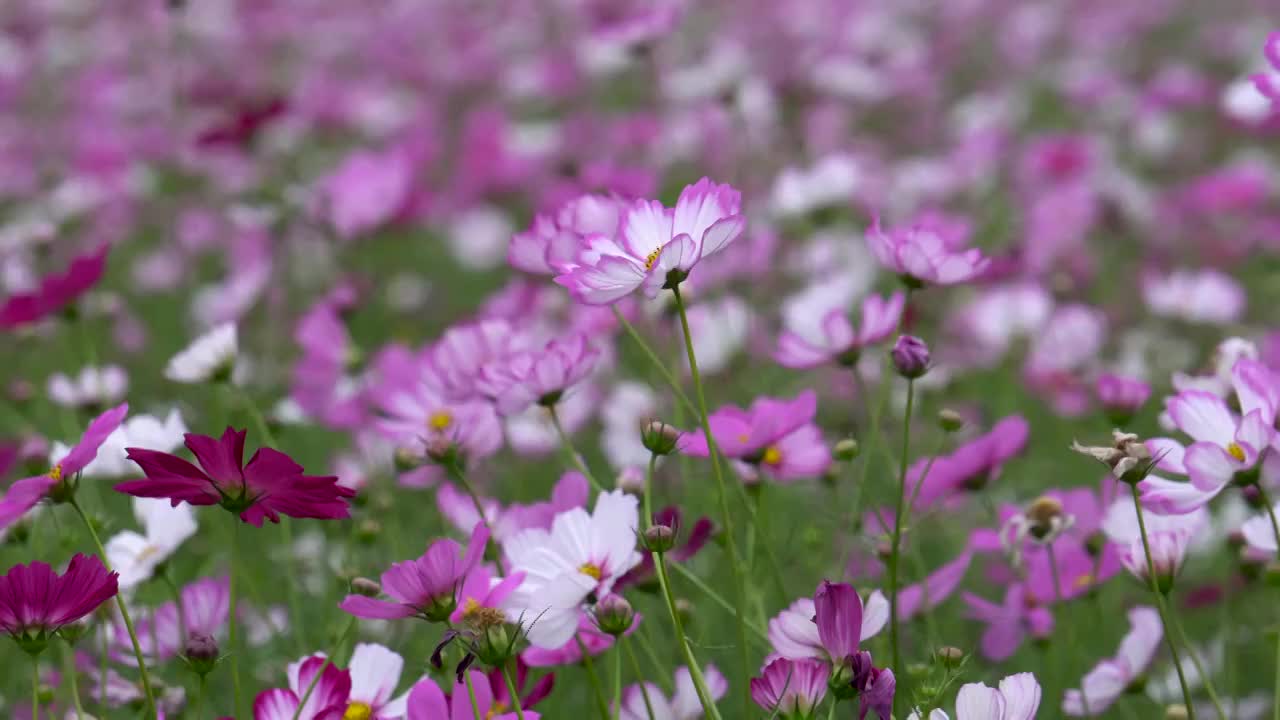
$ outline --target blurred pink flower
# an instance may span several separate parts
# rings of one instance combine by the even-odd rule
[[[1136,607],[1127,612],[1131,628],[1121,641],[1117,655],[1098,664],[1082,679],[1081,688],[1067,690],[1062,701],[1062,711],[1069,716],[1085,716],[1104,712],[1121,696],[1132,683],[1143,675],[1150,665],[1163,638],[1162,623],[1156,609],[1149,607]]]
[[[51,274],[44,277],[37,288],[31,291],[11,294],[0,307],[0,328],[11,329],[33,323],[65,308],[98,283],[103,274],[110,245],[104,244],[91,252],[75,256],[64,272]]]

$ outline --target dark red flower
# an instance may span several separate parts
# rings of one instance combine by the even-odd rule
[[[48,275],[41,281],[40,286],[31,292],[12,294],[0,308],[0,328],[15,328],[35,322],[60,310],[98,283],[104,271],[109,245],[103,244],[93,252],[75,257],[64,272]]]

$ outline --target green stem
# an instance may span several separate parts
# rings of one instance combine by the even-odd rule
[[[589,682],[593,690],[602,720],[609,720],[608,703],[598,675],[595,669],[593,660],[588,649],[579,636],[575,634],[574,638],[579,648],[582,658],[582,662],[588,676]]]
[[[145,697],[148,716],[156,718],[156,706],[149,676],[134,624],[130,616],[122,595],[116,594],[115,599],[130,638],[138,666]],[[103,546],[90,520],[73,496],[68,503],[80,518],[88,531],[93,541],[105,567],[110,571],[110,564]]]
[[[1170,630],[1170,624],[1164,596],[1160,590],[1155,565],[1151,555],[1139,490],[1136,483],[1130,483],[1131,490],[1148,570],[1150,588],[1154,595],[1163,627],[1165,640],[1171,654],[1180,685],[1189,720],[1195,720],[1195,712],[1191,697],[1191,693],[1182,668],[1176,646]]]
[[[502,672],[511,702],[519,720],[526,720],[517,688],[512,678],[509,666],[504,664],[502,668]]]
[[[620,646],[623,640],[622,636],[617,636],[615,643],[615,647],[613,652],[614,660],[614,696],[612,716],[615,720],[621,720],[622,696],[622,650]]]
[[[178,645],[180,652],[188,637],[186,632],[185,619],[185,611],[182,598],[181,593],[172,578],[167,568],[161,574],[161,579],[167,587],[174,599],[179,632]]]
[[[678,574],[697,588],[717,605],[736,618],[740,617],[737,609],[703,580],[683,565],[673,563],[670,567]],[[762,641],[764,647],[768,648],[768,639],[767,632],[762,628],[744,619],[747,629]]]
[[[903,677],[900,650],[898,607],[900,544],[906,494],[905,482],[909,455],[911,418],[914,404],[914,380],[907,378],[907,395],[898,487],[896,491],[895,523],[893,527],[888,568],[890,599],[890,637],[892,664],[895,677]]]
[[[239,624],[237,616],[237,591],[239,528],[241,521],[237,514],[231,513],[232,525],[230,547],[229,587],[229,648],[233,685],[233,709],[237,715],[241,715],[241,688],[239,667],[238,628]],[[291,618],[296,628],[297,618]]]
[[[68,643],[63,649],[65,669],[69,683],[77,720],[83,720],[84,714],[78,687],[77,671],[75,667],[74,650]]]
[[[334,644],[332,650],[326,657],[319,670],[314,676],[303,694],[293,715],[291,720],[298,720],[302,709],[307,703],[325,670],[331,665],[338,651],[342,648],[350,634],[354,631],[357,621],[356,616],[351,616],[343,633]]]
[[[459,462],[455,459],[444,464],[448,475],[462,487],[471,500],[480,522],[484,524],[489,533],[491,542],[496,542],[493,536],[493,531],[490,525],[481,499],[467,478]]]
[[[108,634],[104,632],[98,633],[99,637],[99,650],[100,654],[99,671],[99,684],[98,713],[104,717],[108,714],[108,710],[106,696],[107,680],[108,676],[108,658],[109,654],[108,641]]]
[[[631,663],[633,672],[636,678],[646,710],[648,720],[655,720],[654,712],[644,679],[645,677],[631,643],[623,638],[619,638],[619,646],[624,647]]]
[[[1228,716],[1214,685],[1212,680],[1191,644],[1189,639],[1176,613],[1171,611],[1170,619],[1178,636],[1178,640],[1187,649],[1187,653],[1200,678],[1220,720],[1227,720]]]
[[[742,611],[736,614],[738,642],[741,655],[738,686],[742,694],[742,717],[749,716],[751,705],[749,682],[750,657],[748,652],[746,622],[743,614],[747,608],[745,584],[735,537],[733,518],[729,505],[725,481],[721,467],[720,453],[710,426],[708,409],[703,384],[698,367],[686,307],[677,284],[671,288],[678,311],[701,423],[708,450],[717,487],[718,501],[724,527],[724,535],[731,568],[737,607]]]
[[[474,720],[483,720],[478,705],[470,670],[464,673],[465,683],[467,689]]]
[[[1051,542],[1046,545],[1046,550],[1050,568],[1055,595],[1055,602],[1061,605],[1064,601],[1064,595],[1062,589],[1060,572],[1053,543]],[[1067,633],[1068,650],[1073,659],[1076,654],[1075,639],[1077,633]],[[1086,719],[1092,715],[1086,693],[1082,690],[1081,695],[1083,709]]]
[[[575,449],[570,438],[564,429],[560,419],[555,404],[545,406],[560,440],[562,448],[568,459],[575,469],[586,477],[592,487],[597,493],[604,492],[603,488],[593,475]]]
[[[670,387],[678,401],[692,414],[697,415],[697,410],[681,388],[679,382],[676,378],[633,326],[622,314],[614,304],[611,308],[616,318],[632,339],[642,350]]]
[[[36,655],[32,655],[32,720],[39,720],[39,669],[38,658]]]
[[[204,703],[207,692],[207,674],[200,674],[196,700],[195,705],[196,712],[195,716],[195,720],[202,720],[203,714]]]

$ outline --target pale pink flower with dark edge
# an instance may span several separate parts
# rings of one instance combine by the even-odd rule
[[[143,469],[147,478],[115,485],[117,491],[139,497],[168,498],[175,507],[182,501],[196,506],[219,505],[240,516],[243,521],[260,527],[265,518],[277,523],[281,514],[296,518],[337,519],[349,517],[348,498],[355,496],[354,490],[338,484],[337,476],[310,476],[287,455],[271,448],[261,447],[246,464],[243,460],[246,432],[227,427],[220,439],[191,433],[185,434],[185,444],[199,462],[200,468],[175,455],[141,448],[127,448],[128,457]]]
[[[779,656],[795,660],[807,658],[815,658],[839,665],[856,652],[858,643],[875,636],[885,627],[889,618],[889,603],[880,591],[871,592],[864,604],[849,585],[837,585],[824,581],[813,598],[800,598],[768,622],[768,636],[774,650]],[[857,632],[833,633],[832,628],[847,625],[858,625]],[[831,640],[837,635],[843,638],[843,644]]]
[[[120,425],[128,412],[128,404],[124,403],[103,413],[90,422],[79,442],[73,447],[45,474],[16,481],[0,501],[0,530],[12,525],[62,482],[68,482],[95,459],[101,446]]]
[[[109,245],[103,244],[92,252],[76,256],[64,272],[45,276],[38,287],[32,291],[12,294],[0,307],[0,328],[12,329],[36,322],[66,307],[99,282],[104,271]]]
[[[1117,655],[1098,664],[1082,679],[1081,688],[1067,690],[1062,701],[1062,711],[1069,716],[1096,715],[1108,709],[1149,667],[1163,638],[1163,630],[1160,617],[1155,608],[1143,606],[1131,609],[1128,613],[1131,630],[1121,641]]]
[[[991,688],[982,683],[969,683],[962,686],[956,698],[956,720],[1034,720],[1042,698],[1042,690],[1033,673],[1025,672],[1008,676],[1001,680],[997,688]],[[927,720],[951,720],[943,710],[934,709]],[[920,720],[919,713],[913,712],[907,720]]]
[[[594,305],[611,304],[640,288],[652,299],[664,288],[674,288],[686,278],[699,261],[723,249],[741,234],[745,221],[740,212],[741,195],[737,190],[704,178],[697,183],[686,187],[678,199],[675,208],[665,208],[659,201],[637,200],[627,208],[617,237],[595,234],[584,237],[572,262],[562,264],[555,281],[568,289],[579,302]]]
[[[703,710],[688,667],[683,666],[676,669],[674,693],[669,697],[658,685],[649,682],[629,686],[623,692],[620,720],[696,720],[703,717]],[[707,688],[713,701],[718,700],[724,696],[728,688],[727,680],[714,665],[706,664],[702,669]]]
[[[514,235],[511,240],[507,257],[510,265],[522,271],[543,275],[555,275],[572,266],[579,248],[585,238],[595,235],[616,238],[627,205],[621,198],[587,193],[569,201],[553,214],[537,214],[529,230]]]
[[[349,671],[340,669],[320,655],[315,655],[288,666],[289,687],[264,690],[256,697],[253,707],[253,720],[341,720],[347,709],[352,686],[352,679]],[[311,692],[304,704],[300,698],[306,694],[309,688]]]
[[[88,615],[118,592],[117,575],[107,570],[98,558],[76,553],[64,574],[58,576],[49,565],[39,562],[12,567],[0,580],[0,629],[11,636],[23,650],[33,655],[41,653],[52,635],[64,626],[75,622]]]
[[[776,361],[785,366],[795,368],[809,368],[834,362],[847,366],[854,366],[864,349],[885,340],[894,333],[902,316],[905,305],[905,294],[896,292],[887,298],[870,294],[862,303],[860,325],[855,329],[843,304],[832,294],[813,296],[814,305],[801,312],[788,313],[788,325],[779,338],[774,357]],[[822,300],[836,301],[829,304]]]
[[[943,228],[934,227],[935,223],[919,223],[886,231],[882,229],[878,217],[866,236],[867,244],[882,266],[894,272],[910,287],[922,287],[928,285],[953,285],[968,282],[980,276],[988,268],[990,261],[978,248],[962,249],[956,240],[943,232]]]
[[[812,659],[798,660],[777,658],[764,667],[761,677],[750,679],[750,693],[753,701],[767,712],[775,713],[785,720],[798,720],[812,717],[813,710],[820,705],[825,697],[830,670],[827,664]]]

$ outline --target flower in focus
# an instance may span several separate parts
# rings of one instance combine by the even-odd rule
[[[49,377],[47,391],[51,400],[62,407],[101,407],[119,402],[125,395],[128,388],[128,375],[124,369],[114,364],[100,367],[85,366],[74,379],[63,373],[55,373]]]
[[[681,545],[675,545],[682,526],[682,510],[677,506],[669,506],[653,514],[653,526],[669,528],[672,532],[672,547],[664,552],[666,563],[676,562],[683,563],[694,557],[712,537],[715,530],[714,522],[707,516],[698,517]],[[644,553],[640,563],[618,580],[615,590],[632,585],[641,585],[652,582],[655,576],[655,567],[652,553]]]
[[[1121,641],[1117,655],[1098,664],[1082,679],[1081,688],[1067,690],[1063,698],[1062,709],[1065,714],[1072,716],[1096,715],[1105,711],[1136,681],[1142,676],[1150,665],[1163,638],[1163,632],[1160,617],[1156,609],[1146,606],[1129,609],[1128,616],[1131,628]]]
[[[858,694],[859,704],[859,720],[865,720],[869,711],[874,711],[881,720],[892,720],[892,712],[896,689],[896,678],[890,668],[878,668],[873,665],[870,654],[866,651],[860,651],[852,660],[853,676],[850,684],[853,691]]]
[[[726,457],[733,458],[760,469],[782,482],[820,476],[832,462],[830,452],[823,441],[820,428],[813,422],[817,412],[817,395],[811,390],[806,390],[790,400],[760,396],[745,410],[728,404],[710,415],[709,420],[711,431],[719,451]],[[681,437],[680,451],[698,457],[708,456],[705,434],[700,432],[688,432]]]
[[[567,390],[584,379],[593,371],[601,353],[585,334],[579,333],[551,340],[542,349],[517,352],[484,365],[476,378],[477,388],[486,396],[493,400],[499,412],[505,415],[515,414],[535,403],[545,406],[554,406]]]
[[[674,288],[685,279],[700,260],[722,250],[741,234],[745,221],[740,212],[740,192],[727,185],[720,185],[705,178],[683,190],[673,210],[656,201],[638,200],[626,208],[617,237],[598,233],[584,237],[572,261],[562,264],[555,281],[566,288],[580,302],[592,305],[611,304],[640,288],[652,299],[664,288]]]
[[[779,338],[774,357],[781,365],[793,368],[809,368],[834,362],[847,366],[855,366],[863,350],[886,340],[897,329],[905,307],[905,295],[899,291],[886,298],[871,294],[862,301],[860,324],[856,329],[850,321],[847,309],[834,293],[813,294],[804,296],[807,302],[801,305],[790,306],[784,316],[785,329]]]
[[[381,586],[394,601],[379,600],[356,594],[348,595],[339,606],[342,610],[358,617],[370,619],[390,619],[411,617],[416,615],[435,622],[447,620],[457,607],[457,593],[464,580],[477,566],[482,558],[489,534],[483,523],[476,523],[465,551],[455,540],[445,538],[432,543],[421,557],[415,560],[393,564],[381,577]]]
[[[528,639],[535,648],[557,649],[570,640],[578,629],[584,601],[608,595],[618,579],[640,562],[640,554],[635,550],[638,521],[638,501],[635,496],[617,490],[598,495],[593,513],[576,507],[556,516],[549,531],[538,528],[525,530],[504,543],[503,547],[512,572],[525,572],[525,582],[505,602],[509,618],[528,624]]]
[[[898,337],[890,354],[895,368],[899,374],[908,379],[916,379],[928,372],[931,364],[931,358],[928,345],[920,338],[910,335],[903,334]]]
[[[234,323],[229,322],[217,326],[196,339],[170,359],[164,371],[164,376],[171,381],[186,384],[195,384],[231,378],[238,351],[237,329]]]
[[[141,448],[127,448],[129,458],[140,466],[147,478],[115,485],[117,491],[139,497],[168,498],[173,505],[186,502],[192,505],[219,505],[236,514],[244,521],[260,527],[265,517],[278,524],[281,513],[296,518],[334,519],[347,518],[350,512],[347,499],[355,495],[355,491],[338,484],[335,476],[305,476],[304,469],[285,454],[271,448],[260,447],[246,464],[243,460],[246,432],[227,427],[220,439],[189,433],[185,437],[185,444],[199,462],[200,468],[175,455]]]
[[[47,473],[14,482],[0,501],[0,529],[7,527],[18,520],[61,483],[66,483],[70,489],[73,478],[95,459],[101,446],[120,425],[128,411],[128,404],[124,403],[103,413],[90,422],[79,442],[62,456]]]
[[[119,575],[119,584],[122,590],[128,590],[151,578],[158,566],[163,563],[176,551],[179,546],[196,532],[197,526],[193,511],[186,505],[174,506],[161,499],[133,498],[133,509],[135,517],[145,530],[143,534],[128,530],[118,533],[107,541],[105,546],[106,554],[111,566]]]
[[[74,257],[64,272],[51,274],[43,278],[38,287],[29,292],[21,292],[10,295],[0,307],[0,328],[11,329],[33,323],[61,310],[73,302],[88,290],[98,283],[104,272],[106,259],[110,246],[104,243],[94,251]]]
[[[864,604],[849,585],[835,585],[825,581],[819,587],[813,598],[800,598],[768,622],[768,636],[774,651],[781,657],[796,660],[811,658],[819,659],[837,666],[845,664],[858,648],[858,644],[878,634],[889,620],[889,603],[879,590],[872,592]],[[857,633],[850,632],[854,623],[858,625]],[[820,595],[822,599],[821,608],[818,602]]]
[[[510,696],[495,696],[494,688],[484,674],[476,670],[468,670],[469,684],[459,679],[448,697],[431,678],[424,678],[415,684],[408,695],[406,720],[445,720],[450,717],[460,719],[478,717],[488,720],[518,720],[519,716],[512,709],[513,705],[501,698]],[[528,710],[522,703],[523,717],[527,720],[540,720],[540,713]],[[471,693],[475,695],[475,705],[471,703]]]
[[[877,219],[866,235],[867,244],[882,266],[898,274],[908,287],[921,287],[927,285],[952,285],[964,283],[976,278],[988,268],[990,261],[977,248],[963,249],[963,236],[925,222],[884,231]]]
[[[381,645],[373,643],[357,643],[347,667],[351,678],[351,687],[345,711],[341,717],[345,720],[398,720],[405,717],[408,700],[407,692],[398,697],[393,697],[404,667],[404,660],[401,655]]]
[[[33,655],[43,651],[50,637],[64,626],[74,623],[88,615],[118,593],[117,574],[108,571],[98,558],[77,554],[71,560],[66,572],[60,575],[45,563],[33,562],[28,565],[16,565],[0,578],[0,629],[11,636],[23,650]]]
[[[620,720],[696,720],[703,717],[703,710],[688,667],[682,666],[675,670],[675,691],[669,698],[656,684],[647,682],[629,686],[623,692]],[[728,683],[722,673],[713,664],[707,664],[702,667],[704,679],[712,700],[717,701],[727,693]]]
[[[1033,673],[1025,672],[1005,677],[1000,682],[998,688],[991,688],[982,683],[967,683],[961,687],[956,699],[956,720],[1034,720],[1041,700],[1042,690]],[[943,710],[933,710],[927,720],[951,720]],[[920,720],[918,713],[913,712],[907,720]]]
[[[253,720],[339,720],[346,712],[352,685],[351,672],[340,669],[320,655],[314,655],[289,665],[287,669],[289,688],[275,688],[262,691],[255,699],[253,707]],[[305,703],[300,700],[310,689],[310,694]]]
[[[814,712],[825,698],[829,673],[829,666],[816,660],[792,660],[779,657],[764,667],[761,677],[750,679],[750,693],[753,701],[767,712],[775,713],[784,720],[807,720],[814,717]]]

